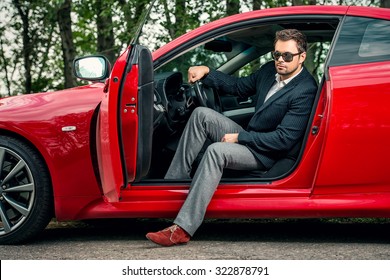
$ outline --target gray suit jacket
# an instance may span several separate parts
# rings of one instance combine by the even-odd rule
[[[265,97],[275,81],[276,70],[273,61],[266,64],[250,76],[242,78],[238,78],[227,75],[218,71],[212,70],[204,80],[204,84],[215,88],[220,91],[230,94],[238,95],[242,97],[258,94],[258,97],[255,112],[245,132],[240,132],[238,139],[239,143],[248,147],[256,157],[266,168],[270,168],[279,159],[285,157],[295,144],[299,142],[303,137],[305,132],[315,96],[317,91],[317,83],[306,68],[296,77],[264,103]]]

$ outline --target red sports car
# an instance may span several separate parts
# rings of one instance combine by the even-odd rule
[[[239,14],[207,24],[178,38],[152,53],[145,47],[135,44],[130,45],[117,60],[111,69],[106,59],[100,56],[83,57],[75,60],[75,72],[77,77],[96,82],[89,85],[63,91],[23,95],[0,99],[0,244],[22,243],[42,231],[53,217],[59,220],[78,220],[106,218],[160,218],[174,217],[185,199],[190,181],[163,180],[164,175],[175,151],[178,140],[192,110],[197,106],[207,106],[219,111],[244,126],[253,114],[256,97],[241,99],[218,92],[201,84],[191,85],[186,82],[188,66],[196,64],[206,65],[226,73],[239,76],[247,75],[271,59],[275,31],[287,28],[295,28],[305,33],[310,44],[305,64],[317,80],[319,87],[304,140],[296,148],[295,155],[278,161],[266,172],[232,174],[227,170],[208,208],[206,217],[221,218],[305,217],[390,217],[390,112],[390,9],[337,6],[306,6],[269,9]]]

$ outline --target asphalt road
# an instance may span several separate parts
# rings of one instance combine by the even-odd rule
[[[156,260],[160,259],[201,260],[215,259],[246,260],[390,260],[390,220],[371,220],[367,221],[353,220],[216,220],[206,221],[200,228],[191,242],[187,245],[168,248],[163,248],[155,245],[145,239],[145,233],[149,231],[158,230],[170,225],[170,221],[164,220],[128,220],[106,221],[92,224],[78,223],[61,223],[53,221],[43,233],[32,242],[22,245],[0,246],[0,260],[7,260],[123,260]]]

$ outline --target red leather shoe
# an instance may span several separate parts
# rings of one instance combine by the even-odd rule
[[[147,234],[146,233],[146,238],[155,243],[159,245],[164,246],[182,245],[187,243],[190,239],[190,235],[177,225],[174,225],[167,228],[157,232],[151,232]]]

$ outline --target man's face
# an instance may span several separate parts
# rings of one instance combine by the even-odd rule
[[[283,58],[283,56],[281,56],[275,61],[275,65],[277,73],[281,76],[281,80],[287,79],[291,77],[300,71],[303,63],[306,57],[306,53],[304,52],[293,56],[292,62],[286,62]],[[292,54],[296,54],[299,53],[297,46],[297,44],[294,40],[284,41],[278,40],[275,45],[275,52],[278,52],[282,54],[288,52]]]

